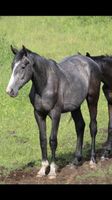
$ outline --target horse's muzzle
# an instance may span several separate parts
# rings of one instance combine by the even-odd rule
[[[14,92],[14,91],[11,87],[10,90],[7,86],[6,93],[12,97],[16,97],[18,93],[19,92]]]

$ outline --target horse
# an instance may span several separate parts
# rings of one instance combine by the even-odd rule
[[[86,52],[86,56],[91,58],[92,59],[99,65],[101,73],[101,80],[103,83],[102,89],[105,97],[108,103],[108,113],[109,117],[108,128],[108,132],[106,145],[105,145],[103,154],[101,158],[101,160],[103,160],[108,159],[111,154],[112,146],[112,56],[106,55],[95,56],[91,56],[88,52]]]
[[[19,51],[11,45],[11,49],[14,55],[12,63],[12,74],[7,87],[6,92],[12,97],[17,97],[19,89],[23,87],[28,81],[32,80],[32,86],[29,95],[30,101],[34,109],[34,114],[39,130],[40,144],[42,156],[42,161],[40,170],[38,172],[37,177],[40,177],[48,175],[49,179],[55,178],[57,170],[56,160],[55,156],[57,147],[57,137],[59,124],[61,116],[61,113],[71,112],[71,115],[75,125],[77,136],[77,141],[74,161],[73,162],[74,165],[80,163],[82,159],[82,154],[83,136],[84,132],[85,124],[81,111],[81,105],[86,98],[90,114],[90,123],[91,145],[91,153],[90,166],[94,166],[96,163],[95,145],[95,141],[97,130],[97,124],[96,120],[97,114],[97,104],[99,96],[100,84],[100,73],[99,68],[96,62],[89,58],[85,56],[79,55],[75,55],[64,58],[63,60],[57,63],[56,60],[48,59],[28,49],[23,45]],[[51,119],[52,123],[51,134],[49,139],[49,143],[51,150],[52,157],[50,165],[47,156],[47,148],[46,125],[46,118],[48,115]],[[49,166],[49,173],[46,172]]]

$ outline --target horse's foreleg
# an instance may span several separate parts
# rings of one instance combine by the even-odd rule
[[[50,171],[48,175],[50,180],[51,179],[56,178],[57,165],[55,163],[55,154],[57,146],[57,136],[59,124],[61,114],[60,112],[56,110],[52,110],[50,114],[50,116],[52,120],[52,128],[50,137],[49,142],[51,150],[52,156],[51,160]]]
[[[82,152],[83,138],[85,126],[85,124],[80,108],[79,108],[76,110],[71,112],[71,114],[75,124],[77,136],[77,141],[75,155],[75,159],[73,160],[73,164],[77,165],[81,164],[82,160]]]
[[[106,143],[108,144],[106,144],[104,152],[101,158],[103,160],[106,158],[108,158],[111,152],[112,148],[112,90],[110,90],[106,87],[105,86],[104,84],[103,88],[102,88],[108,103],[108,112],[109,118],[108,127],[108,131],[107,142]]]
[[[35,119],[36,119],[39,129],[40,143],[42,155],[42,166],[37,175],[37,177],[41,177],[46,175],[46,171],[49,165],[47,157],[47,145],[46,130],[46,116],[42,116],[38,115],[39,114],[35,111],[37,110],[34,110]]]

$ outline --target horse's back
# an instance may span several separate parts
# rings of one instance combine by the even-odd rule
[[[76,77],[78,79],[81,81],[83,81],[83,82],[88,88],[91,76],[91,73],[98,74],[99,74],[99,68],[96,62],[95,63],[92,59],[85,56],[79,55],[73,55],[75,56],[71,56],[66,58],[59,63],[60,66],[64,73],[65,73],[66,77],[74,77],[74,82]]]
[[[71,105],[75,106],[73,107],[75,108],[79,106],[83,102],[87,95],[90,87],[91,79],[92,74],[97,77],[97,71],[99,72],[99,70],[97,64],[91,59],[81,55],[73,55],[75,56],[68,57],[63,60],[59,64],[61,69],[65,75],[67,82],[66,80],[66,85],[64,94],[64,98],[65,104],[66,104],[72,107]],[[99,78],[95,78],[97,79]]]

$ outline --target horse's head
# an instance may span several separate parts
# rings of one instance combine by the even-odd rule
[[[18,90],[22,87],[31,79],[33,71],[32,70],[32,66],[33,64],[31,59],[30,58],[30,50],[27,49],[23,46],[21,50],[19,51],[16,49],[12,47],[12,45],[11,44],[11,49],[14,55],[14,58],[12,64],[12,74],[6,90],[7,93],[12,97],[16,97],[18,94]]]

